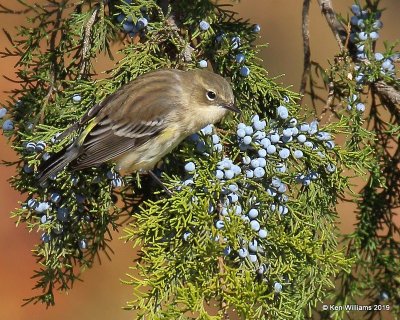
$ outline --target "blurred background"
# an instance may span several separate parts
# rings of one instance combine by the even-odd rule
[[[68,294],[56,294],[56,306],[48,309],[41,305],[29,305],[21,308],[23,299],[32,295],[31,290],[35,283],[30,277],[38,266],[30,251],[40,238],[40,234],[34,232],[28,233],[24,226],[16,228],[15,221],[9,218],[11,212],[24,198],[9,186],[7,179],[14,174],[14,168],[0,166],[0,252],[4,253],[0,261],[0,320],[51,319],[99,320],[108,319],[133,319],[133,313],[122,310],[125,302],[131,299],[131,288],[120,283],[120,279],[128,279],[125,275],[133,264],[135,252],[129,243],[125,244],[117,238],[121,235],[113,234],[114,239],[111,245],[115,252],[111,262],[104,258],[101,265],[97,262],[94,267],[83,274],[84,283],[77,283]],[[281,76],[276,81],[292,87],[293,91],[298,91],[303,65],[301,26],[302,0],[242,0],[240,4],[235,4],[233,9],[238,12],[241,17],[261,26],[260,43],[269,43],[268,47],[261,52],[261,58],[271,77]],[[337,44],[318,7],[317,1],[312,1],[310,15],[311,58],[327,67],[328,63],[338,51]],[[399,20],[400,0],[381,0],[381,7],[388,9],[382,15],[383,26],[376,50],[383,50],[382,39],[393,41],[400,38],[400,24]],[[6,80],[3,76],[14,78],[14,65],[16,60],[9,58],[1,61],[0,76],[0,101],[4,101],[8,95],[4,92],[11,90],[17,85]],[[343,232],[350,232],[355,221],[354,207],[348,204],[340,204],[340,227]],[[16,26],[26,23],[26,16],[1,15],[0,26],[14,35]],[[4,137],[0,134],[0,160],[12,161],[17,158]],[[335,10],[345,16],[350,14],[349,8],[353,2],[349,0],[332,0]],[[10,44],[2,32],[0,38],[0,51]],[[14,1],[0,0],[0,4],[12,7]],[[32,4],[34,0],[28,0]]]

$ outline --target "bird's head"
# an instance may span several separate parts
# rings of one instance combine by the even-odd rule
[[[205,70],[196,69],[186,72],[192,75],[188,78],[193,80],[192,86],[192,90],[189,104],[190,108],[194,108],[196,109],[195,113],[202,117],[206,117],[208,123],[213,123],[217,122],[230,111],[240,113],[240,111],[234,104],[235,100],[231,85],[228,80],[215,73]]]

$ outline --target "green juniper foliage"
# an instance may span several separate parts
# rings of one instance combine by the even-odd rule
[[[244,319],[302,319],[310,317],[318,302],[325,300],[339,274],[343,280],[343,300],[352,286],[349,272],[354,261],[364,268],[372,268],[372,260],[357,254],[375,255],[378,236],[366,229],[376,230],[379,221],[365,221],[385,195],[375,194],[384,186],[385,168],[390,165],[385,152],[387,145],[376,144],[376,136],[373,131],[365,129],[360,101],[363,87],[350,81],[345,75],[346,63],[334,65],[326,78],[334,80],[341,99],[349,99],[350,114],[344,105],[335,110],[337,118],[324,125],[315,120],[307,122],[298,105],[298,95],[272,81],[257,57],[260,47],[253,44],[258,37],[259,26],[239,19],[229,8],[206,0],[196,1],[112,0],[106,1],[73,0],[53,1],[35,5],[19,0],[29,18],[29,25],[19,27],[17,39],[9,38],[12,46],[2,56],[18,56],[17,73],[21,86],[9,95],[7,113],[0,110],[3,128],[19,158],[16,176],[11,179],[12,186],[26,195],[26,200],[12,214],[19,224],[24,223],[29,230],[39,230],[42,235],[34,251],[39,266],[35,274],[39,293],[26,301],[54,304],[54,290],[67,291],[79,277],[81,271],[92,266],[96,256],[110,253],[110,231],[124,225],[124,238],[142,251],[125,283],[132,286],[134,296],[127,306],[140,319],[222,319],[232,314]],[[170,197],[142,174],[120,177],[111,164],[75,172],[65,169],[44,185],[38,184],[35,174],[41,162],[70,143],[75,136],[58,136],[79,119],[88,109],[126,83],[151,70],[163,68],[193,69],[208,67],[231,79],[241,116],[226,119],[216,127],[210,125],[188,138],[159,165],[158,172],[163,182],[173,193]],[[346,168],[359,175],[371,174],[364,198],[360,198],[360,226],[349,242],[351,249],[347,255],[338,246],[336,203],[349,189],[349,178],[342,172]],[[379,73],[384,63],[357,65],[369,77],[368,82],[390,79]],[[102,56],[114,61],[114,56],[121,57],[110,71],[95,67],[95,59]],[[398,134],[398,126],[376,122],[386,136]],[[381,267],[388,266],[395,257],[389,248],[382,251]],[[336,135],[345,135],[347,144],[338,147],[333,140]],[[352,61],[351,52],[345,51],[342,61]],[[366,274],[363,284],[377,280],[370,274]],[[365,53],[370,60],[373,47],[368,47]],[[393,47],[388,48],[386,58],[394,53]],[[384,215],[392,213],[385,207],[380,212]],[[386,237],[387,244],[393,245],[395,240]],[[3,7],[6,13],[16,12]]]

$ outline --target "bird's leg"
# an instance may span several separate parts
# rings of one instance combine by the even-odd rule
[[[156,183],[160,185],[169,196],[172,196],[173,193],[167,188],[159,178],[152,170],[148,170],[149,175],[151,176]]]

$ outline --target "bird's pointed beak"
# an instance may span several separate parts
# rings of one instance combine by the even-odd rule
[[[220,106],[222,107],[229,110],[239,114],[242,112],[233,104],[235,103],[230,103],[228,104],[224,104]]]

